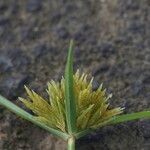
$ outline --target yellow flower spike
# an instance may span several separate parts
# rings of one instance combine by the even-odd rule
[[[98,127],[110,119],[114,116],[119,114],[122,113],[123,109],[119,107],[113,109],[109,109],[109,105],[108,101],[112,96],[110,93],[107,97],[106,94],[106,89],[102,90],[102,83],[96,91],[92,91],[92,83],[94,78],[88,81],[87,76],[86,74],[80,74],[79,70],[77,70],[73,77],[74,83],[74,92],[76,104],[77,114],[77,130],[80,131],[90,128],[96,128]],[[26,107],[30,109],[35,113],[35,117],[42,122],[43,122],[49,126],[60,130],[64,132],[67,132],[66,118],[65,113],[64,97],[65,87],[65,80],[62,76],[61,82],[60,83],[56,83],[56,82],[52,80],[48,83],[48,87],[47,92],[49,96],[50,101],[49,102],[43,98],[33,91],[30,90],[25,86],[26,91],[31,101],[22,98],[18,98],[26,105]]]

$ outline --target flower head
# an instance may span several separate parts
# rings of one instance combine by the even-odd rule
[[[93,78],[89,81],[86,74],[80,74],[79,70],[77,70],[73,77],[73,86],[76,106],[77,120],[77,124],[76,124],[78,131],[80,131],[91,128],[97,128],[105,124],[116,115],[121,114],[123,110],[124,109],[119,107],[112,109],[109,108],[109,104],[108,100],[112,95],[110,94],[106,96],[106,90],[102,88],[102,83],[97,90],[93,91],[92,88],[92,84]],[[35,92],[31,90],[25,86],[26,91],[29,97],[29,99],[19,98],[26,106],[26,107],[30,109],[35,113],[34,117],[39,121],[45,124],[50,127],[61,130],[61,131],[66,132],[67,132],[67,127],[65,109],[65,80],[66,79],[62,78],[60,83],[56,82],[52,80],[48,83],[48,87],[47,91],[49,98],[49,100],[44,99]]]

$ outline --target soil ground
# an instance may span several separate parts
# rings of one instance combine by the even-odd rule
[[[0,93],[7,98],[21,107],[24,108],[18,100],[17,96],[25,96],[24,84],[28,85],[45,97],[47,96],[45,91],[47,82],[53,79],[59,81],[64,72],[68,44],[70,39],[74,38],[76,42],[74,50],[74,66],[75,70],[78,68],[96,77],[94,83],[96,87],[98,82],[103,82],[105,87],[114,95],[111,101],[112,106],[118,106],[125,107],[125,113],[137,112],[150,109],[150,17],[150,0],[88,0],[84,1],[78,0],[74,1],[66,0],[0,0]],[[124,123],[118,125],[105,127],[98,130],[83,138],[77,142],[77,150],[150,150],[150,119],[143,119],[141,120]],[[0,106],[0,150],[66,150],[66,143],[57,139],[45,131],[22,119],[13,114],[4,108]]]

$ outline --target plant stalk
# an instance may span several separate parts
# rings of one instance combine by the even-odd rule
[[[68,150],[75,150],[75,138],[73,136],[69,138],[68,141]]]

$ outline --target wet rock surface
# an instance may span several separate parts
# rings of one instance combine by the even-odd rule
[[[75,69],[79,68],[83,71],[95,76],[93,84],[93,91],[103,82],[104,86],[108,89],[108,93],[114,93],[111,102],[111,106],[121,106],[126,108],[125,113],[135,112],[150,109],[150,97],[149,93],[150,89],[150,30],[149,26],[150,22],[150,4],[149,0],[121,0],[123,1],[115,0],[90,0],[84,1],[78,0],[74,1],[64,0],[20,0],[1,0],[0,3],[0,93],[18,105],[23,107],[17,99],[18,96],[25,96],[25,92],[23,88],[24,83],[28,85],[46,97],[45,91],[47,82],[51,79],[59,80],[64,72],[68,43],[71,38],[76,39],[76,45],[74,49],[74,63]],[[101,149],[106,150],[150,150],[150,142],[149,119],[143,119],[135,121],[107,127],[98,130],[83,138],[77,142],[77,149],[82,150],[97,150]],[[5,150],[39,150],[43,149],[48,150],[61,150],[66,149],[65,143],[50,135],[41,129],[9,112],[0,105],[0,149]]]

